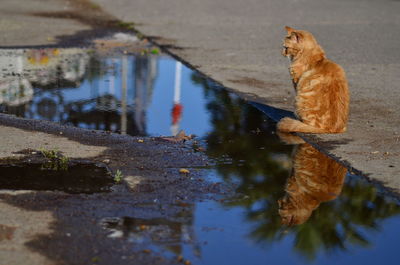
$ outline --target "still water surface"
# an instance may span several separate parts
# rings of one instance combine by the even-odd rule
[[[110,238],[143,244],[164,256],[182,255],[194,264],[375,264],[379,263],[396,264],[396,249],[400,242],[399,224],[400,218],[400,208],[396,201],[386,196],[363,178],[350,175],[345,168],[304,143],[293,145],[298,139],[285,135],[278,136],[275,132],[275,124],[262,113],[236,96],[204,79],[198,74],[166,56],[125,54],[103,55],[86,49],[39,49],[35,50],[0,50],[0,111],[28,118],[48,120],[86,128],[104,130],[133,135],[174,135],[180,130],[197,135],[204,145],[208,156],[216,161],[216,165],[208,169],[208,180],[236,183],[236,196],[218,201],[202,201],[188,207],[190,218],[184,218],[179,222],[164,219],[138,220],[131,216],[110,217],[101,223],[110,233]],[[152,227],[145,233],[137,229],[138,225]]]

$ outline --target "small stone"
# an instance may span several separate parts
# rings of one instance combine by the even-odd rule
[[[102,162],[106,164],[110,163],[110,159],[104,159]]]
[[[179,173],[184,174],[189,174],[190,172],[188,169],[182,168],[179,170]]]
[[[138,139],[137,142],[139,143],[143,143],[145,141],[142,139]]]
[[[148,226],[144,225],[140,225],[139,229],[143,231],[148,229]]]

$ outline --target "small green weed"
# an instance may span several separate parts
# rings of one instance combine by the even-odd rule
[[[69,158],[64,156],[63,156],[59,158],[59,166],[61,170],[68,170],[68,168]]]
[[[60,153],[57,149],[49,150],[42,148],[40,150],[41,153],[48,161],[42,164],[41,168],[45,170],[68,170],[69,160],[69,158],[60,154]]]
[[[119,21],[116,25],[121,28],[127,29],[130,30],[134,30],[134,23],[128,22]]]
[[[160,50],[158,48],[155,48],[151,49],[150,53],[155,55],[159,55],[160,54]]]
[[[147,55],[149,54],[158,55],[160,54],[160,50],[158,48],[154,48],[150,49],[146,48],[140,51],[140,55]]]
[[[52,159],[57,159],[58,157],[58,155],[59,151],[57,149],[49,150],[42,148],[41,147],[40,151],[45,158]]]
[[[121,170],[116,170],[116,172],[114,176],[114,180],[116,183],[120,183],[122,181],[123,175]]]

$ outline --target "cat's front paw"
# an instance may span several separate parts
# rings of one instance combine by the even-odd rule
[[[276,133],[281,141],[286,144],[292,144],[290,145],[297,144],[302,144],[306,142],[303,139],[296,135],[290,133],[284,132],[277,130]]]
[[[290,128],[292,124],[293,121],[294,120],[288,117],[283,117],[277,124],[277,130],[281,132],[291,132]]]

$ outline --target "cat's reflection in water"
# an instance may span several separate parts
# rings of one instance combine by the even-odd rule
[[[293,157],[292,172],[286,184],[285,189],[286,193],[284,197],[278,200],[279,208],[279,215],[281,216],[282,224],[289,226],[303,224],[308,220],[312,213],[321,203],[335,199],[341,192],[347,170],[345,167],[318,151],[309,144],[304,142],[301,138],[290,134],[282,133],[278,133],[281,140],[289,144],[297,144]]]

